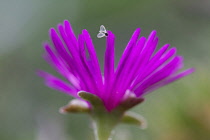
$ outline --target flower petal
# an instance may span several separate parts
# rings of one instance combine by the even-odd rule
[[[142,71],[141,72],[134,82],[131,86],[130,89],[132,89],[139,83],[145,79],[145,78],[154,73],[154,71],[158,69],[160,67],[167,61],[171,59],[173,56],[174,58],[174,56],[176,52],[176,48],[171,48],[171,49],[160,57],[159,60],[158,60],[153,64],[155,65],[150,65],[153,63],[148,64],[148,68],[146,68]]]
[[[83,30],[82,33],[84,36],[85,41],[86,45],[89,55],[90,59],[92,63],[92,65],[95,71],[96,81],[100,90],[102,87],[103,89],[102,78],[99,62],[96,54],[96,52],[94,48],[94,44],[93,46],[92,40],[87,30]]]
[[[140,28],[139,28],[137,29],[136,29],[131,38],[127,46],[124,51],[119,63],[117,69],[115,73],[115,78],[114,82],[112,86],[111,94],[109,95],[109,99],[108,99],[111,104],[109,105],[113,105],[112,107],[116,106],[119,102],[125,93],[122,92],[122,93],[119,92],[120,88],[119,89],[120,84],[119,83],[124,81],[119,81],[122,79],[119,77],[123,76],[123,71],[126,66],[127,68],[127,65],[126,65],[129,58],[129,56],[137,42],[138,38],[140,34]]]
[[[70,55],[67,51],[65,47],[57,34],[54,28],[51,28],[50,31],[50,36],[52,41],[54,45],[56,50],[60,57],[62,57],[66,62],[67,63],[70,61],[72,61],[72,59]]]
[[[160,88],[171,83],[184,77],[196,71],[195,70],[194,68],[190,68],[190,69],[185,70],[179,73],[172,76],[171,76],[165,80],[161,82],[156,84],[153,86],[152,86],[145,90],[145,93],[151,92]]]
[[[122,74],[121,74],[123,70],[123,69],[127,63],[126,62],[129,57],[131,52],[132,52],[132,50],[136,44],[139,36],[140,34],[140,28],[136,29],[131,38],[127,46],[124,51],[119,63],[116,71],[116,83],[117,81]]]
[[[64,22],[65,30],[67,35],[70,39],[74,45],[77,50],[78,47],[77,38],[76,37],[71,26],[70,22],[66,20]]]
[[[88,65],[87,59],[85,53],[85,49],[84,44],[85,46],[84,42],[85,44],[84,36],[81,34],[80,33],[78,40],[79,44],[79,48],[81,63],[82,63],[81,68],[82,66],[83,71],[82,71],[84,74],[88,89],[88,92],[95,94],[98,94],[98,90],[95,79],[94,80],[93,74],[90,69]]]
[[[45,84],[49,87],[60,91],[72,96],[77,97],[78,97],[77,94],[77,90],[69,84],[50,74],[42,71],[38,71],[38,75],[44,78],[45,80]]]
[[[107,43],[106,48],[104,59],[104,91],[103,95],[106,100],[109,95],[111,91],[111,87],[113,83],[114,77],[114,48],[115,38],[114,34],[110,31],[108,31]]]
[[[181,68],[182,64],[182,59],[183,61],[182,57],[178,56],[177,56],[162,68],[156,72],[154,73],[149,77],[145,80],[138,84],[136,88],[134,88],[134,93],[137,93],[137,96],[139,96],[144,93],[144,90],[160,81],[166,78],[172,74],[176,72]]]

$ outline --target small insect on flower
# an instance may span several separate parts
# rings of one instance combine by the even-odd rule
[[[100,28],[99,33],[97,35],[98,38],[107,37],[108,35],[108,34],[105,27],[103,26],[105,25],[101,25]]]

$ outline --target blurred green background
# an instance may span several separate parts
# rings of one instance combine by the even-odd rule
[[[87,29],[91,33],[100,62],[103,62],[103,55],[105,48],[105,40],[96,38],[100,25],[104,25],[108,30],[112,30],[116,36],[116,64],[133,31],[139,26],[142,30],[142,35],[146,36],[154,29],[156,29],[160,38],[159,47],[166,43],[176,46],[179,54],[184,56],[186,68],[193,67],[197,69],[195,73],[179,81],[152,93],[146,96],[146,101],[132,110],[143,115],[148,120],[148,127],[145,131],[133,126],[119,125],[116,130],[115,140],[210,140],[210,75],[209,71],[210,41],[210,0],[161,0],[157,1],[147,0],[100,0],[96,1],[92,0],[7,0],[0,0],[0,140],[93,140],[89,116],[82,114],[75,114],[63,115],[58,113],[58,109],[73,98],[48,88],[43,83],[43,79],[36,76],[36,70],[43,69],[51,73],[56,73],[43,59],[42,55],[44,51],[41,44],[48,39],[48,29],[55,26],[66,18],[70,21],[76,34],[80,33],[82,29]]]

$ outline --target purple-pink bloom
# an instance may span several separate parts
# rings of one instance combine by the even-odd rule
[[[76,94],[80,91],[86,91],[99,97],[103,102],[107,110],[110,111],[119,105],[125,98],[135,95],[135,98],[143,98],[144,95],[181,78],[192,73],[195,69],[191,68],[180,72],[183,67],[183,57],[176,54],[176,47],[169,48],[169,44],[162,46],[156,53],[155,50],[158,44],[158,39],[156,31],[151,32],[148,38],[144,37],[140,37],[140,28],[137,28],[134,32],[124,51],[117,67],[114,69],[114,53],[115,35],[110,31],[108,31],[108,36],[106,39],[106,49],[104,57],[104,73],[101,72],[100,66],[92,40],[87,30],[83,30],[81,34],[77,37],[75,35],[69,22],[66,19],[63,24],[58,24],[58,32],[54,28],[50,28],[49,35],[52,41],[52,45],[45,43],[44,46],[46,53],[44,57],[66,80],[62,80],[48,73],[42,71],[38,73],[45,79],[46,85],[50,87],[61,91],[76,98],[80,97]]]

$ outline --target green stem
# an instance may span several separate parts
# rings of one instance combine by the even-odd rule
[[[100,111],[98,112],[94,112],[94,114],[92,114],[94,126],[94,130],[95,138],[97,140],[112,140],[113,130],[116,125],[117,125],[120,120],[122,116],[122,115],[121,111],[120,113],[112,112],[111,113],[104,111]]]
[[[95,140],[112,140],[111,135],[115,126],[120,122],[125,111],[125,108],[120,106],[116,109],[115,109],[110,112],[105,108],[104,104],[99,97],[98,97],[93,94],[81,91],[78,94],[81,98],[90,102],[92,106],[92,108],[89,112],[93,120],[93,126],[95,136]]]
[[[103,119],[105,118],[101,119],[102,118],[95,120],[94,121],[94,131],[96,140],[111,140],[111,134],[113,130],[115,125],[110,123],[109,120]]]
[[[95,126],[94,125],[95,128],[94,129],[95,133],[94,131],[95,139],[96,140],[112,140],[112,136],[111,138],[112,132],[114,130],[105,129],[101,129],[104,128],[96,124],[94,124]]]

